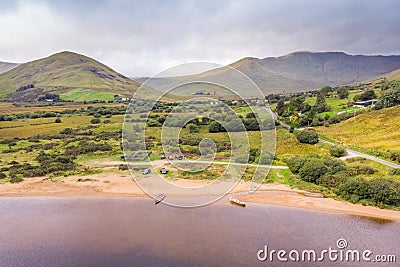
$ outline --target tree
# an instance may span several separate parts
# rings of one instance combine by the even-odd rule
[[[318,143],[319,140],[318,139],[319,137],[317,133],[313,131],[307,131],[303,130],[305,131],[298,131],[295,133],[297,140],[301,143],[311,144],[315,144]]]
[[[187,125],[186,128],[188,129],[189,133],[198,133],[199,131],[199,127],[195,124],[191,123]]]
[[[385,91],[384,90],[382,94],[379,98],[377,103],[376,104],[376,108],[378,109],[391,107],[395,106],[400,105],[400,88],[395,88]]]
[[[321,95],[326,96],[328,93],[333,91],[332,87],[330,86],[325,86],[321,88],[319,94],[323,94]]]
[[[325,112],[330,110],[330,107],[327,105],[325,97],[325,94],[321,93],[323,92],[320,92],[317,97],[315,108],[316,108],[316,111],[320,113]]]
[[[349,94],[348,88],[347,90],[345,87],[340,87],[337,91],[337,93],[340,99],[344,99],[348,98]]]
[[[299,171],[300,178],[304,181],[308,182],[312,182],[315,183],[317,179],[321,177],[329,171],[328,167],[319,159],[314,158],[316,159],[308,159],[308,160]]]
[[[278,101],[276,109],[278,116],[282,116],[285,110],[286,109],[284,100],[282,99]]]
[[[373,90],[369,90],[359,95],[357,95],[354,97],[354,101],[366,101],[376,99],[377,97],[374,91]]]

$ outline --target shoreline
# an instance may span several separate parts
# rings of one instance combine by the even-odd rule
[[[55,182],[46,177],[27,178],[23,182],[15,184],[8,183],[0,184],[0,198],[3,197],[149,197],[146,193],[142,191],[129,174],[107,173],[101,173],[88,176],[70,176],[61,178]],[[254,194],[248,195],[249,182],[242,181],[227,195],[235,195],[236,198],[244,202],[296,208],[325,212],[330,212],[386,221],[400,221],[400,211],[384,209],[341,201],[330,198],[322,198],[315,194],[286,185],[280,184],[263,184]],[[171,182],[184,187],[202,186],[206,185],[210,181],[178,179]],[[76,181],[80,178],[92,180],[83,182]]]

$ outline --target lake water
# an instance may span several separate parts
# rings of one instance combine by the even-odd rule
[[[66,198],[44,197],[42,198],[0,198],[0,266],[204,266],[336,266],[332,262],[303,263],[270,261],[261,262],[257,258],[257,252],[268,245],[269,249],[302,250],[307,249],[322,250],[331,247],[336,249],[336,242],[340,237],[347,240],[349,249],[370,250],[377,254],[396,254],[398,263],[400,259],[400,223],[376,221],[358,217],[249,203],[246,209],[230,205],[226,198],[213,205],[192,209],[175,208],[164,205],[155,205],[151,199],[139,198],[108,198],[98,197]],[[382,263],[377,266],[391,266]],[[342,261],[337,266],[345,266]],[[360,266],[359,262],[351,266]]]

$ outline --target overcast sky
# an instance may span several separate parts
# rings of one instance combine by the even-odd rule
[[[124,74],[133,77],[150,75],[177,64],[195,61],[209,61],[227,65],[244,57],[258,57],[279,56],[296,51],[342,51],[352,54],[400,54],[400,0],[385,0],[285,1],[281,0],[273,1],[174,1],[170,0],[158,1],[74,1],[70,0],[60,1],[8,1],[0,0],[0,61],[23,62],[47,56],[56,52],[68,50],[87,55],[96,59]]]

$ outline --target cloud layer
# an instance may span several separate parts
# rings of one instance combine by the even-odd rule
[[[299,50],[316,51],[342,51],[352,54],[400,54],[400,17],[398,13],[400,2],[395,0],[374,1],[376,0],[300,1],[175,1],[64,1],[0,1],[0,61],[23,62],[47,56],[53,53],[66,50],[81,53],[95,58],[126,75],[138,77],[149,75],[180,63],[196,61],[208,61],[227,64],[247,56],[257,57],[278,56]]]

